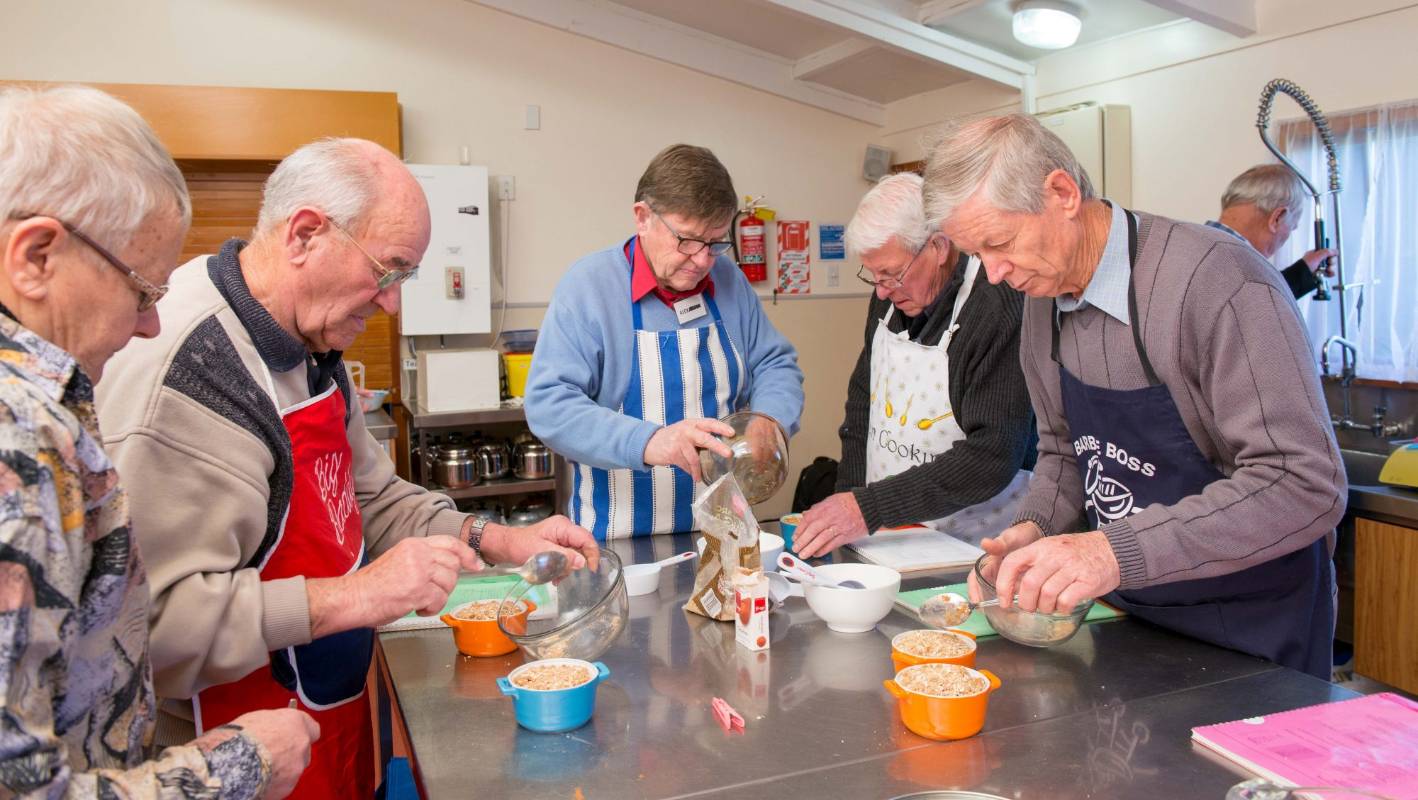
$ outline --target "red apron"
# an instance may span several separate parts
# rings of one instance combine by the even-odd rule
[[[374,630],[358,628],[272,653],[269,663],[237,681],[203,690],[193,700],[197,734],[221,725],[248,711],[285,708],[292,699],[321,725],[321,738],[313,747],[311,760],[290,798],[370,798],[374,794],[372,736],[369,704],[365,696],[366,679],[372,655]],[[345,404],[341,393],[334,384],[327,392],[280,412],[292,444],[293,480],[291,497],[279,537],[259,567],[263,581],[298,576],[309,578],[338,577],[360,568],[364,557],[361,517],[354,492],[350,450],[345,429]]]

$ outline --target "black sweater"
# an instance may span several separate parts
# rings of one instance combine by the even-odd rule
[[[955,418],[967,436],[937,458],[870,485],[865,485],[872,341],[877,327],[891,303],[872,296],[867,315],[864,345],[849,382],[844,421],[839,431],[843,449],[836,490],[854,492],[870,532],[885,527],[935,520],[993,497],[1004,489],[1019,469],[1033,467],[1036,437],[1030,400],[1019,362],[1019,343],[1023,296],[1005,284],[991,285],[981,268],[973,291],[959,317],[960,328],[948,348],[950,366],[947,389]],[[934,304],[913,319],[894,312],[887,328],[893,332],[908,330],[911,340],[924,345],[938,345],[944,334],[963,276],[964,256]]]

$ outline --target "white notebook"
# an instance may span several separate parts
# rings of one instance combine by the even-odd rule
[[[905,572],[946,569],[971,566],[984,553],[982,549],[947,534],[923,527],[884,530],[848,545],[865,561]]]

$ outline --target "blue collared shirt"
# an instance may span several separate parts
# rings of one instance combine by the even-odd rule
[[[1063,312],[1071,312],[1090,306],[1094,306],[1125,325],[1130,324],[1128,300],[1128,289],[1131,277],[1131,271],[1126,213],[1118,203],[1110,202],[1112,217],[1109,234],[1099,263],[1081,297],[1059,296],[1055,300],[1058,309]]]
[[[1227,232],[1243,242],[1249,245],[1250,241],[1237,231],[1221,222],[1213,220],[1208,220],[1204,226]]]

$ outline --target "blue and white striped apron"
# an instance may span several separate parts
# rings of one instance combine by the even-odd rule
[[[742,356],[731,340],[712,295],[703,295],[711,320],[708,325],[664,331],[643,330],[641,303],[631,302],[635,340],[631,379],[619,413],[666,426],[690,418],[720,418],[738,409],[738,399],[744,394],[745,372]],[[598,541],[693,530],[692,510],[695,488],[691,475],[676,467],[657,466],[648,470],[626,469],[605,470],[573,462],[573,496],[570,503],[572,520],[592,532]],[[632,276],[637,238],[627,244],[627,259]],[[662,302],[651,294],[640,302]]]

